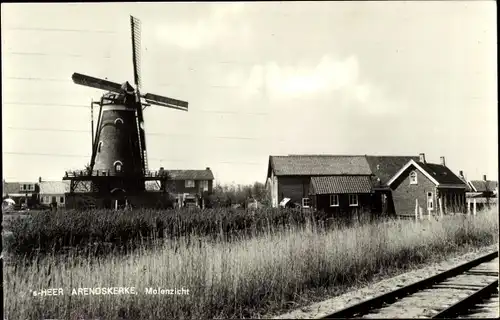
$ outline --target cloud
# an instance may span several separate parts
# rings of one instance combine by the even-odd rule
[[[242,21],[241,17],[245,8],[245,3],[230,3],[214,4],[210,13],[206,18],[201,19],[194,23],[188,22],[183,24],[162,26],[157,29],[157,37],[161,42],[180,47],[189,50],[195,50],[205,46],[213,44],[222,39],[230,37],[237,34],[239,40],[248,40],[251,34],[249,26]]]
[[[356,88],[358,92],[356,94],[362,99],[367,99],[370,92],[368,86],[359,84],[359,68],[357,58],[352,56],[344,60],[334,60],[330,56],[326,55],[313,67],[305,65],[295,65],[281,66],[274,62],[263,65],[257,65],[253,67],[247,80],[244,86],[244,90],[247,95],[251,95],[261,91],[265,88],[273,97],[278,99],[285,98],[294,98],[315,95],[352,88]]]

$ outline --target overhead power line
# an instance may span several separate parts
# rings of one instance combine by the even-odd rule
[[[166,133],[147,133],[147,136],[169,136],[188,137],[200,139],[200,138],[209,139],[222,139],[245,140],[261,140],[268,139],[264,137],[260,138],[249,137],[233,136],[217,136],[195,135],[186,134]],[[58,132],[66,132],[85,133],[89,134],[91,130],[66,129],[42,128],[33,128],[11,127],[6,127],[7,129],[25,131],[35,131]],[[279,140],[282,141],[284,140]]]
[[[117,34],[117,31],[101,30],[77,29],[57,28],[51,28],[31,27],[9,26],[4,26],[3,25],[2,30],[31,31],[53,32],[70,32],[91,33],[97,33],[113,35]]]
[[[32,102],[24,102],[9,101],[1,103],[4,105],[12,105],[31,106],[35,107],[40,106],[60,106],[64,107],[85,108],[89,108],[90,110],[90,105],[70,104],[46,103],[36,102],[30,103]],[[190,113],[202,113],[223,114],[246,115],[258,115],[260,116],[269,115],[269,113],[261,112],[245,112],[233,111],[211,110],[189,110]]]
[[[109,59],[112,57],[110,56],[92,56],[79,54],[65,53],[54,53],[34,52],[22,52],[6,51],[2,53],[5,54],[15,55],[34,56],[49,56],[62,57],[60,56],[66,57],[87,58],[96,58]]]
[[[11,155],[34,156],[38,156],[61,157],[85,158],[90,159],[91,155],[79,155],[73,154],[51,153],[46,153],[24,152],[2,152],[3,155]],[[252,162],[230,161],[214,161],[211,163],[226,164],[239,164],[258,165],[262,165],[262,163]],[[178,159],[152,158],[148,158],[151,160],[163,162],[189,162],[194,160],[192,159]]]

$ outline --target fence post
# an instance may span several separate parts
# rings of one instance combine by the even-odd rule
[[[477,203],[475,197],[473,200],[473,215],[475,216],[477,213]]]
[[[442,219],[443,215],[443,211],[442,198],[440,197],[439,196],[438,201],[440,213],[440,216]]]

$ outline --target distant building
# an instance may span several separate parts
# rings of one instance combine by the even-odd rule
[[[416,202],[427,212],[438,213],[437,207],[441,201],[444,212],[465,209],[465,192],[467,185],[446,166],[442,157],[441,164],[426,163],[424,153],[417,157],[412,156],[326,155],[304,155],[270,156],[269,160],[266,187],[270,195],[273,208],[285,199],[292,203],[299,203],[302,208],[310,208],[344,216],[357,212],[368,212],[380,214],[414,215]]]
[[[160,167],[160,173],[162,172],[168,175],[166,190],[174,196],[175,200],[176,207],[193,206],[204,207],[203,198],[204,194],[211,194],[213,190],[213,184],[214,176],[210,168],[208,167],[204,170],[165,170]]]
[[[394,213],[394,207],[392,203],[391,189],[385,184],[402,166],[412,159],[418,159],[418,157],[404,156],[330,155],[291,155],[287,156],[270,156],[266,186],[270,194],[273,208],[277,206],[285,198],[289,198],[291,203],[299,203],[304,208],[313,208],[337,215],[347,215],[354,212],[365,211],[380,213]]]
[[[38,198],[39,188],[36,182],[3,182],[3,187],[2,194],[4,199],[9,198],[15,201],[16,207],[21,206],[26,206],[29,208],[34,206],[38,204]]]
[[[465,196],[467,185],[446,166],[444,157],[441,157],[441,164],[428,163],[425,158],[425,154],[420,154],[419,161],[411,160],[406,164],[389,180],[388,184],[392,190],[395,208],[396,212],[408,214],[416,212],[428,215],[436,215],[440,214],[442,209],[443,214],[458,212],[465,212]]]
[[[68,193],[70,189],[70,181],[41,181],[41,178],[39,181],[39,200],[41,205],[49,206],[55,203],[59,207],[65,207],[66,202],[65,199],[65,193]]]

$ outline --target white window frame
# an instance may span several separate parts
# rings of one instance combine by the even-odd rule
[[[330,207],[339,207],[339,195],[337,194],[331,194],[330,197]]]
[[[418,184],[418,176],[416,170],[412,170],[414,171],[411,171],[409,176],[410,182],[411,185],[415,185]]]
[[[432,192],[427,192],[427,210],[429,211],[433,211],[435,206],[434,205],[434,197]],[[431,206],[428,205],[431,204]]]
[[[116,172],[122,172],[123,170],[123,164],[120,160],[116,160],[118,161],[115,161],[113,165]],[[117,166],[120,166],[120,170],[117,170]]]
[[[208,180],[201,180],[200,183],[200,188],[204,191],[208,191]]]
[[[195,181],[193,180],[185,180],[185,188],[194,188],[195,186]]]
[[[305,208],[310,208],[311,203],[310,202],[310,198],[302,198],[302,207]],[[305,205],[306,200],[308,203],[308,205]]]
[[[351,207],[355,207],[359,206],[359,202],[358,195],[356,194],[349,194],[349,206]],[[355,199],[355,201],[352,201],[352,199]]]

